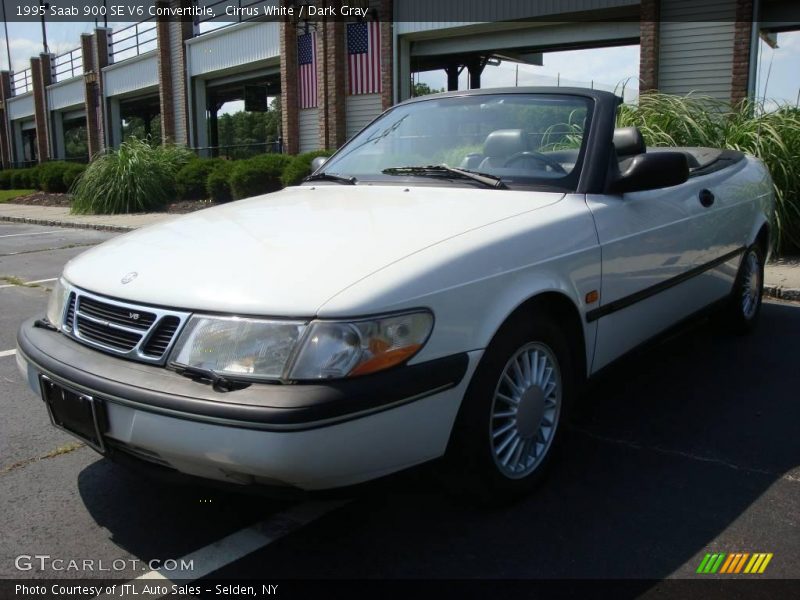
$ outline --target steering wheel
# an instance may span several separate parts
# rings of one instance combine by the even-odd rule
[[[562,165],[546,155],[535,151],[522,151],[514,154],[507,159],[503,165],[503,167],[508,167],[513,163],[523,159],[532,159],[539,162],[544,163],[546,167],[550,167],[554,172],[566,175],[567,172]]]

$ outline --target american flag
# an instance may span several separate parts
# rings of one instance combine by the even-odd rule
[[[316,36],[316,32],[312,32],[298,36],[299,89],[300,108],[310,108],[317,107],[317,69]]]
[[[349,91],[351,95],[361,94],[380,93],[382,89],[380,67],[380,22],[359,22],[347,24],[347,46],[349,77]]]

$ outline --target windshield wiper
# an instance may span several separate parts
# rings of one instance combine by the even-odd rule
[[[347,177],[324,172],[317,173],[307,176],[303,181],[305,182],[322,180],[333,181],[339,183],[351,185],[356,185],[357,180],[354,176]]]
[[[172,363],[171,365],[177,374],[188,378],[200,383],[210,384],[215,391],[220,392],[228,392],[243,389],[249,386],[253,382],[245,380],[223,376],[211,370],[186,365],[179,363]]]
[[[390,175],[402,175],[406,174],[410,175],[433,176],[453,176],[476,181],[488,187],[499,189],[508,189],[499,177],[488,174],[475,172],[465,169],[450,167],[440,163],[439,165],[392,167],[383,170],[382,173]]]

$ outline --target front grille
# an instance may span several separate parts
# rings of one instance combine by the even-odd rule
[[[145,331],[148,330],[155,320],[156,315],[150,312],[131,310],[118,306],[103,302],[98,301],[85,296],[81,296],[78,307],[78,311],[85,315],[108,322]]]
[[[174,316],[167,316],[162,318],[158,325],[151,334],[143,348],[143,353],[148,356],[161,357],[169,346],[180,324],[180,320]]]
[[[68,330],[72,330],[74,324],[75,312],[76,298],[76,294],[73,292],[69,294],[68,302],[68,306],[64,322],[65,326]]]
[[[141,339],[141,335],[118,329],[92,321],[78,314],[77,321],[77,327],[79,334],[88,339],[111,347],[118,350],[129,351],[133,349]]]
[[[111,353],[142,362],[162,364],[173,344],[181,327],[189,317],[189,313],[142,306],[105,298],[72,287],[69,295],[64,321],[64,332],[83,344]]]

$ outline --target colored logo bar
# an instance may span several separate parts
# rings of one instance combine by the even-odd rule
[[[717,573],[730,574],[762,574],[773,557],[773,553],[707,553],[696,570],[696,573],[703,574],[713,574]]]

